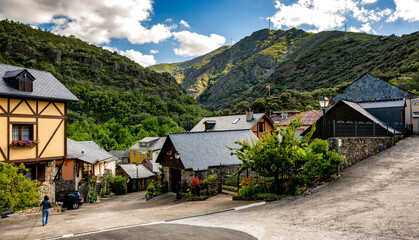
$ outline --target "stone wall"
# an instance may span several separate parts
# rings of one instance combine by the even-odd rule
[[[40,193],[42,198],[43,199],[45,195],[48,195],[51,202],[55,202],[55,184],[54,180],[56,172],[56,170],[54,162],[48,162],[48,163],[45,168],[45,181],[41,183],[41,189]]]
[[[341,170],[345,169],[360,161],[392,146],[393,146],[393,137],[341,137],[337,138],[328,138],[329,146],[329,150],[336,150],[336,152],[342,156],[345,160],[343,164],[340,169]]]
[[[56,186],[56,190],[57,192],[70,191],[75,191],[76,189],[76,185],[75,180],[65,180],[61,178],[59,180],[55,181]]]

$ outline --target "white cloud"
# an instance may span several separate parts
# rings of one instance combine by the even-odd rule
[[[159,50],[152,50],[154,49],[150,50],[150,54],[155,54],[159,53]]]
[[[180,24],[187,28],[190,28],[190,25],[188,24],[189,23],[183,20],[182,21],[181,19]]]
[[[172,18],[168,18],[164,21],[167,22],[172,22],[173,21]]]
[[[405,20],[411,22],[415,21],[419,21],[419,1],[417,0],[394,0],[396,7],[396,9],[394,13],[388,18],[387,22],[393,22],[399,19]]]
[[[102,48],[111,52],[119,52],[119,50],[117,48],[108,46],[102,46]]]
[[[86,41],[98,44],[109,43],[111,38],[127,38],[130,42],[135,44],[150,43],[150,42],[157,43],[171,37],[171,31],[172,27],[161,24],[157,24],[147,28],[142,25],[142,22],[148,21],[153,10],[152,5],[153,0],[74,0],[70,1],[66,0],[27,0],[23,1],[11,0],[2,0],[0,3],[0,19],[8,18],[22,22],[33,24],[53,23],[52,31],[64,35],[74,35]]]
[[[357,28],[353,26],[352,25],[349,29],[350,32],[359,32],[372,33],[376,34],[376,33],[372,28],[370,23],[366,23],[364,24],[359,28]]]
[[[131,50],[124,51],[120,51],[120,54],[127,57],[145,67],[156,64],[157,62],[154,57],[153,55],[143,55],[141,52],[130,49]]]
[[[362,0],[361,3],[364,4],[369,4],[374,3],[378,0]]]
[[[363,29],[368,30],[367,26],[371,27],[371,23],[379,21],[392,14],[392,10],[387,8],[385,9],[365,9],[362,5],[376,2],[376,0],[299,0],[292,4],[287,5],[281,2],[283,0],[276,0],[275,8],[277,8],[277,12],[270,18],[276,28],[289,27],[299,27],[303,25],[307,25],[315,27],[311,31],[315,32],[340,28],[344,25],[347,20],[346,18],[350,16],[363,23],[364,23],[365,28]],[[370,28],[368,32],[374,32]],[[369,26],[365,24],[369,22]]]
[[[187,31],[183,31],[179,32],[174,32],[173,35],[175,39],[181,43],[179,48],[174,49],[175,54],[179,56],[196,56],[204,54],[216,49],[223,45],[226,41],[224,37],[216,34],[211,34],[209,37],[204,35],[200,35],[200,34]]]
[[[297,27],[304,24],[312,25],[316,27],[318,31],[332,29],[343,26],[345,19],[344,14],[356,7],[356,3],[351,0],[337,0],[333,1],[315,0],[300,0],[294,4],[288,5],[283,4],[278,0],[276,0],[276,8],[280,9],[270,18],[276,28],[280,28],[284,26],[293,27]]]

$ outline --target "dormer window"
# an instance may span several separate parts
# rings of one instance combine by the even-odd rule
[[[20,70],[8,71],[4,74],[3,79],[7,82],[9,86],[14,88],[20,91],[29,92],[33,92],[33,82],[35,79],[26,69],[22,69]]]

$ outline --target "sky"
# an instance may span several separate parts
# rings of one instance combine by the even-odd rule
[[[73,35],[87,42],[128,57],[145,67],[160,63],[171,63],[185,61],[214,50],[224,45],[230,45],[258,30],[266,28],[287,30],[293,27],[312,32],[332,30],[347,30],[353,32],[363,32],[380,35],[401,35],[419,31],[419,0],[154,0],[0,0],[0,19],[7,19],[29,24],[35,28],[46,29],[54,33],[68,36]]]

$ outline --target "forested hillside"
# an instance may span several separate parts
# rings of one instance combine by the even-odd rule
[[[161,74],[145,68],[125,57],[82,41],[74,37],[63,37],[41,30],[34,29],[26,25],[4,20],[0,22],[0,63],[13,65],[42,70],[50,72],[79,98],[80,102],[69,104],[69,117],[68,136],[75,140],[94,140],[108,150],[115,149],[124,149],[143,137],[148,136],[163,136],[170,132],[178,132],[189,130],[200,117],[211,113],[199,107],[195,99],[187,94],[176,82],[174,78],[168,74]]]
[[[199,57],[193,60],[195,65],[200,67],[177,68],[175,76],[193,77],[204,72],[208,77],[208,83],[202,93],[197,97],[198,101],[212,109],[220,110],[226,108],[238,110],[246,106],[253,106],[264,105],[271,110],[295,108],[303,108],[316,104],[316,98],[322,94],[334,95],[340,89],[367,72],[413,91],[419,89],[418,71],[419,67],[419,32],[414,33],[400,37],[394,36],[379,36],[362,33],[347,33],[346,38],[344,32],[336,31],[321,32],[314,34],[295,29],[274,31],[263,29],[243,39],[233,46],[216,54],[212,54],[203,61],[199,62]],[[278,96],[278,100],[270,100],[262,99],[268,95],[267,85],[271,86],[271,94]],[[163,72],[165,70],[153,67],[150,68]],[[196,81],[197,85],[202,85],[200,81]],[[185,63],[177,63],[178,67]],[[172,73],[168,67],[167,72]]]

